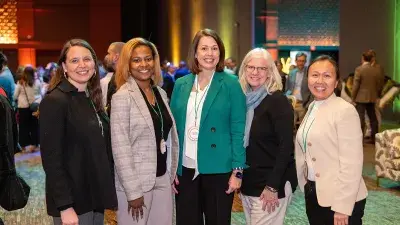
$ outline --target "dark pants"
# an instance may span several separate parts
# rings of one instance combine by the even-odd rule
[[[19,142],[22,147],[28,146],[29,145],[33,145],[37,146],[39,143],[38,138],[39,140],[39,135],[38,120],[36,117],[32,116],[32,111],[28,108],[18,108],[19,116]]]
[[[310,225],[334,225],[334,214],[335,212],[331,210],[331,207],[321,207],[318,203],[316,193],[315,182],[308,181],[304,187],[306,207],[306,211],[307,215]],[[355,203],[352,214],[348,219],[349,225],[362,225],[362,218],[364,214],[364,210],[366,202],[366,199],[360,201]]]
[[[356,103],[356,109],[358,113],[360,118],[361,126],[363,133],[365,133],[365,113],[366,111],[370,120],[371,134],[371,138],[374,143],[375,141],[375,134],[378,133],[378,124],[377,117],[375,111],[375,103]]]
[[[232,207],[234,194],[232,193],[228,195],[224,192],[228,189],[228,183],[231,173],[217,174],[199,174],[194,181],[193,178],[195,170],[183,167],[182,176],[178,176],[179,184],[177,187],[179,193],[176,196],[176,224],[179,225],[231,225],[231,209]],[[203,220],[203,212],[205,216]]]

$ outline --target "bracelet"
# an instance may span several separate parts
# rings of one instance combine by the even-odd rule
[[[244,171],[242,170],[245,168],[241,167],[236,167],[232,169],[235,171],[236,170]]]
[[[266,185],[264,189],[266,189],[271,192],[275,193],[278,192],[277,190],[271,187],[267,186]]]

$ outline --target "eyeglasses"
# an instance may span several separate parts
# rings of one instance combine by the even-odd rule
[[[257,69],[257,72],[260,73],[266,73],[268,71],[268,67],[257,67],[249,65],[246,65],[246,71],[249,73],[253,73],[254,70]]]

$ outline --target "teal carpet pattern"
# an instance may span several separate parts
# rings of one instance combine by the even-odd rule
[[[51,217],[47,217],[45,205],[45,188],[44,180],[45,178],[40,159],[40,153],[17,155],[17,169],[20,175],[27,181],[31,188],[31,194],[27,206],[23,209],[11,212],[0,209],[0,216],[4,221],[6,225],[52,225]],[[382,191],[370,190],[366,206],[364,220],[364,225],[396,225],[400,224],[400,199],[399,195],[400,189],[400,184],[386,179],[381,179],[381,187],[387,188],[393,191],[397,191],[397,195],[387,191]],[[285,221],[285,225],[304,225],[308,224],[307,218],[305,212],[303,192],[302,194],[298,189],[294,194],[292,201],[288,209]],[[232,225],[245,225],[245,218],[243,212],[232,212]],[[368,179],[374,179],[374,173],[373,166],[367,164],[364,168],[364,176]]]

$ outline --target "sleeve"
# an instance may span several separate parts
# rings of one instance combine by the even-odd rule
[[[285,95],[291,95],[293,90],[293,76],[296,76],[291,72],[290,72],[287,78],[286,83],[286,90]]]
[[[67,111],[67,107],[68,103],[59,97],[58,97],[51,94],[46,96],[40,105],[40,132],[41,154],[44,169],[46,176],[47,191],[48,191],[57,208],[59,208],[73,204],[74,200],[73,201],[72,189],[70,185],[68,175],[63,164],[63,148],[65,141],[65,131]]]
[[[134,161],[133,152],[135,149],[131,149],[130,124],[130,100],[129,96],[123,95],[118,95],[114,94],[111,101],[111,132],[112,150],[116,169],[116,173],[125,191],[128,201],[134,200],[143,196],[143,193],[139,177],[138,166]]]
[[[294,160],[294,147],[293,136],[294,116],[293,109],[286,97],[282,95],[280,95],[272,102],[273,106],[269,112],[271,116],[271,120],[273,124],[273,129],[276,135],[279,150],[276,156],[275,164],[268,178],[267,182],[267,186],[271,187],[277,190],[280,186],[281,180],[285,173],[288,166],[288,163]]]
[[[355,100],[359,90],[361,79],[360,69],[358,67],[355,71],[354,79],[353,80],[352,95],[351,97],[354,102]]]
[[[362,134],[359,117],[357,112],[353,106],[350,105],[342,110],[339,118],[335,121],[338,140],[339,170],[337,181],[337,192],[332,194],[334,195],[331,208],[333,211],[345,214],[350,216],[353,210],[362,177],[363,157]]]
[[[232,143],[232,169],[239,167],[245,167],[246,156],[245,152],[244,143],[244,133],[246,118],[246,98],[244,94],[238,81],[236,79],[231,86],[230,95],[231,108],[230,115],[231,130],[230,131]]]

